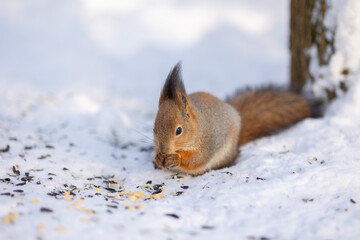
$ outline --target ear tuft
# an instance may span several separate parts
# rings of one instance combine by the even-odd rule
[[[180,62],[175,65],[175,66],[170,72],[167,78],[161,93],[160,100],[159,104],[163,101],[167,99],[175,100],[176,101],[178,96],[183,94],[186,95],[185,87],[184,86],[181,75],[181,62]]]

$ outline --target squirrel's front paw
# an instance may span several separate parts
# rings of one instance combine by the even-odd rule
[[[178,154],[170,154],[172,155],[167,155],[164,162],[163,167],[168,169],[171,168],[175,167],[179,165],[179,158]]]
[[[157,169],[161,169],[163,168],[163,164],[165,159],[165,155],[164,155],[160,153],[156,154],[154,161],[154,167]]]
[[[164,155],[160,153],[158,153],[155,157],[154,166],[155,168],[159,169],[168,168],[166,169],[175,167],[179,165],[179,158],[178,154],[174,154]]]

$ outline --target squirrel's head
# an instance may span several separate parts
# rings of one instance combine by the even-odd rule
[[[169,74],[162,90],[159,101],[159,107],[155,121],[154,128],[154,141],[155,149],[159,151],[163,154],[170,154],[182,150],[186,150],[195,145],[194,144],[196,133],[196,126],[197,124],[195,116],[193,112],[191,104],[187,95],[180,75],[181,67],[180,63],[178,63]]]

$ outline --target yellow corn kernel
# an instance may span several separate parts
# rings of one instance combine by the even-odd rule
[[[137,210],[135,206],[132,206],[128,207],[128,210],[133,211]]]
[[[40,231],[44,231],[45,230],[45,226],[42,224],[40,224],[37,226],[37,230]]]
[[[137,200],[137,197],[133,195],[129,195],[131,196],[128,196],[128,200],[130,201],[134,201]]]
[[[3,218],[3,224],[6,225],[13,223],[14,223],[19,214],[20,213],[16,212],[14,213],[10,213]]]
[[[139,191],[135,192],[137,193],[134,193],[133,197],[134,196],[137,198],[144,199],[145,197],[143,193]]]
[[[77,207],[84,201],[84,199],[80,199],[78,200],[74,203],[74,206]]]
[[[58,227],[56,230],[59,232],[65,232],[66,230],[66,228],[62,226]]]
[[[63,199],[66,201],[71,201],[72,199],[70,196],[66,195],[65,195]]]
[[[155,199],[160,199],[164,198],[164,195],[161,193],[156,194],[152,195],[152,198]]]
[[[83,208],[80,208],[80,211],[84,212],[90,215],[93,215],[94,213],[94,211],[92,210],[87,209]]]

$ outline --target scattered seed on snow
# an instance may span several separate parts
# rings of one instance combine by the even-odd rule
[[[41,207],[40,210],[42,212],[53,212],[53,210],[49,208],[43,207]]]
[[[131,211],[135,211],[136,209],[136,207],[134,206],[129,206],[127,209]]]
[[[112,208],[116,209],[119,207],[115,205],[108,205],[106,206]]]
[[[135,197],[137,196],[132,195],[128,196],[128,200],[131,201],[135,201],[139,198]]]
[[[10,182],[12,180],[9,178],[3,178],[5,179],[0,179],[0,181],[5,182]]]
[[[205,225],[200,228],[204,229],[211,230],[215,228],[212,226]]]
[[[138,191],[132,195],[139,199],[144,199],[145,197],[143,193],[139,191]]]
[[[45,226],[43,224],[39,224],[37,227],[37,230],[40,231],[40,232],[45,230]]]
[[[114,199],[121,199],[121,196],[120,195],[116,195],[115,194]]]
[[[112,193],[116,192],[116,190],[112,188],[104,187],[104,189]]]
[[[19,213],[17,212],[13,213],[10,213],[7,215],[3,217],[3,223],[4,225],[8,225],[14,223],[16,219],[19,215]]]
[[[79,210],[90,215],[96,214],[95,213],[95,211],[93,210],[88,209],[84,208],[80,208]]]
[[[0,151],[2,153],[4,153],[9,152],[10,148],[10,146],[8,145],[6,145],[5,148],[1,148]]]
[[[152,195],[152,198],[155,199],[160,199],[166,197],[161,193],[156,194]]]
[[[158,190],[154,190],[152,193],[152,195],[154,195],[158,194],[162,192],[162,189],[156,189]]]
[[[74,206],[77,207],[84,201],[84,199],[80,199],[78,200],[74,203]]]
[[[51,155],[49,154],[45,154],[47,155],[42,155],[37,158],[37,159],[41,160],[51,157]]]
[[[262,180],[262,181],[267,179],[259,177],[258,177],[257,176],[256,180]]]
[[[20,171],[14,166],[12,168],[13,173],[17,176],[20,175]]]
[[[167,216],[177,219],[181,218],[177,215],[172,213],[167,213],[169,214],[165,214],[165,216]]]
[[[63,200],[68,201],[72,201],[72,198],[69,196],[64,196]]]
[[[62,233],[66,231],[66,228],[62,226],[61,226],[56,229],[56,230],[61,233]]]

